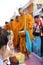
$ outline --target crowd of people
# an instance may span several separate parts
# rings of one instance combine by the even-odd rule
[[[37,45],[40,49],[40,55],[42,58],[43,54],[43,16],[37,15],[34,17],[34,22],[35,22],[33,27],[33,31],[34,39],[32,43],[34,44],[37,43],[39,44]]]
[[[29,45],[29,44],[34,43],[34,38],[37,42],[38,43],[37,39],[35,38],[39,36],[40,38],[39,43],[41,43],[41,47],[42,49],[41,50],[41,54],[42,52],[41,57],[43,54],[43,16],[37,15],[33,17],[32,16],[31,14],[24,14],[24,10],[21,8],[19,8],[19,11],[18,9],[20,16],[16,16],[16,18],[15,19],[11,19],[10,22],[5,22],[5,24],[3,28],[1,26],[0,29],[0,65],[4,65],[7,64],[7,60],[5,63],[5,59],[8,58],[9,55],[9,57],[16,52],[13,50],[19,47],[21,52],[25,53],[29,58],[29,54],[32,52],[28,49],[30,48]],[[24,30],[25,32],[25,34],[27,30],[28,32],[27,33],[30,35],[26,35],[30,37],[28,37],[29,39],[30,42],[26,44],[24,43],[25,44],[20,44],[20,41],[19,32],[22,31]],[[26,40],[25,39],[25,41],[26,41]],[[40,41],[41,39],[41,42]],[[22,42],[23,42],[23,41],[22,40]],[[36,42],[35,41],[35,43],[36,43]],[[27,38],[27,37],[26,37],[26,38]]]

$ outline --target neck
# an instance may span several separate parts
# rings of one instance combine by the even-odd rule
[[[16,22],[19,22],[17,19]]]
[[[1,49],[0,52],[0,54],[3,58],[3,53]]]
[[[24,12],[23,14],[20,15],[23,16],[24,16]]]

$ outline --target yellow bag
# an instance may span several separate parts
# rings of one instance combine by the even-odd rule
[[[25,59],[24,53],[23,55],[20,51],[19,53],[15,53],[14,56],[16,56],[16,57],[20,64],[24,63]]]

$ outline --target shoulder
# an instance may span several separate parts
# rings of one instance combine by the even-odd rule
[[[30,14],[25,14],[29,17],[32,17],[32,15]]]
[[[16,23],[16,20],[15,20],[11,23],[14,24]]]

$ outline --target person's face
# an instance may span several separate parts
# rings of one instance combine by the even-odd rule
[[[24,10],[22,8],[19,10],[19,14],[22,15],[24,14]]]
[[[38,18],[36,18],[34,19],[36,23],[38,22]]]
[[[19,18],[17,18],[16,21],[19,22]]]
[[[6,27],[8,24],[9,23],[6,23]]]

